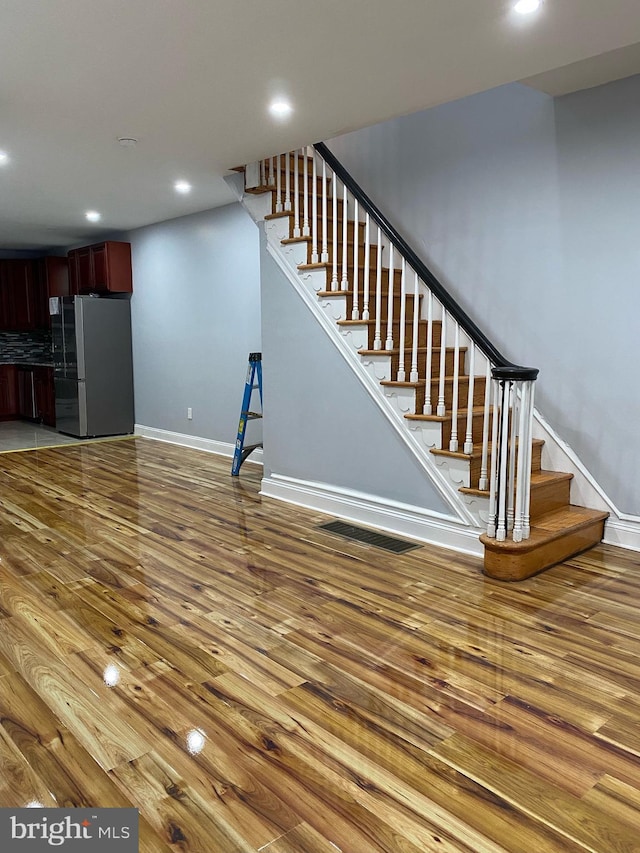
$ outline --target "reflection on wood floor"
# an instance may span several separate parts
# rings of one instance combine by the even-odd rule
[[[483,578],[479,561],[425,546],[402,557],[344,541],[313,528],[326,517],[259,497],[259,467],[245,464],[240,480],[230,478],[230,460],[142,439],[0,456],[0,806],[134,806],[140,809],[141,851],[309,853],[367,853],[599,851],[640,851],[640,574],[637,554],[604,546],[517,586]]]

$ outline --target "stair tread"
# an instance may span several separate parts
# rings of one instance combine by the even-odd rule
[[[551,471],[544,469],[532,471],[531,476],[531,487],[532,489],[553,483],[557,483],[573,479],[573,474],[566,472]],[[476,487],[462,487],[458,490],[463,493],[478,496],[489,496],[489,490],[482,490]]]
[[[387,355],[399,355],[400,351],[398,347],[388,350],[361,349],[357,351],[359,355],[368,357],[372,356]],[[418,354],[423,354],[427,353],[429,348],[425,346],[420,346],[416,349]],[[430,351],[440,353],[440,347],[436,346],[432,346]],[[459,346],[459,352],[466,352],[468,348],[465,346]],[[485,379],[484,375],[475,374],[475,379]],[[405,347],[405,355],[412,352],[412,348]],[[448,351],[453,352],[455,348],[452,345],[445,348]],[[460,373],[460,379],[469,375]],[[433,321],[439,323],[442,321]],[[386,324],[385,329],[386,332]]]
[[[370,318],[369,320],[357,319],[358,320],[348,319],[341,319],[337,321],[338,325],[376,325],[376,318]],[[419,326],[426,326],[428,320],[419,319]],[[405,353],[411,352],[411,347],[405,347]],[[399,321],[394,321],[393,326],[395,327],[399,325]],[[385,325],[385,332],[386,330],[386,323]]]
[[[415,382],[394,380],[380,380],[380,384],[384,386],[395,387],[413,387],[417,388],[426,386],[426,380],[420,379]],[[457,378],[462,385],[468,383],[469,377],[467,374],[460,374]],[[453,382],[455,378],[453,374],[446,374],[444,378],[445,383]],[[437,375],[430,380],[431,385],[438,385],[440,380]],[[485,377],[476,375],[473,380],[477,382],[484,381]],[[385,351],[374,351],[374,355]]]
[[[311,244],[313,240],[312,236],[302,236],[296,237],[285,238],[280,241],[284,244],[293,244],[304,243]],[[355,246],[355,241],[352,236],[347,239],[347,246],[351,247]],[[377,243],[369,243],[369,248],[377,250]],[[365,244],[358,240],[358,248],[363,249]],[[343,244],[341,235],[339,235],[339,238],[340,250]],[[350,264],[348,269],[352,270],[352,264]]]
[[[445,449],[431,448],[430,452],[435,455],[471,460],[482,456],[482,444],[476,443],[473,447],[472,453],[468,454],[461,451],[452,451]],[[537,446],[544,446],[544,440],[535,438],[532,441],[532,445]],[[489,449],[490,451],[493,443],[489,442]]]
[[[493,550],[511,552],[523,552],[533,550],[548,542],[570,535],[581,529],[606,520],[609,516],[609,512],[572,505],[567,505],[538,517],[532,525],[529,538],[520,542],[514,542],[509,539],[500,542],[483,534],[480,537],[481,542]]]
[[[412,413],[408,413],[403,416],[409,420],[414,420],[432,422],[446,422],[451,420],[451,412],[443,416],[435,415],[429,415]],[[474,416],[484,415],[484,406],[474,406],[472,411]],[[458,411],[458,418],[466,417],[468,409],[460,407]],[[418,383],[407,383],[415,386]]]

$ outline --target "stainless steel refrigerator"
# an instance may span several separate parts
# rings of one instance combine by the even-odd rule
[[[133,383],[130,306],[129,299],[89,296],[74,296],[50,300],[54,370],[56,413],[56,426],[60,432],[79,437],[119,435],[132,433],[134,426]]]

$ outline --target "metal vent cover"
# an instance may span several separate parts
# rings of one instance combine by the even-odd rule
[[[354,525],[340,521],[334,521],[319,525],[318,528],[344,537],[352,540],[384,549],[393,553],[400,554],[421,547],[418,543],[410,542],[396,538]]]

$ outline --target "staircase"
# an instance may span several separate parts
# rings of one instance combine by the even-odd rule
[[[357,355],[361,368],[375,384],[418,458],[465,523],[476,529],[484,548],[484,572],[495,579],[522,580],[600,542],[608,513],[570,504],[571,474],[542,469],[543,441],[532,437],[533,391],[537,370],[508,363],[466,315],[323,144],[245,166],[244,203],[256,220],[264,220],[271,250],[299,288],[313,295],[321,313],[330,318],[339,334],[339,344]]]

